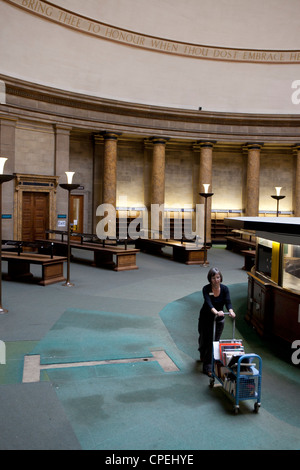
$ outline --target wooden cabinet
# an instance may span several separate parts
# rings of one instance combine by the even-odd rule
[[[265,337],[278,337],[291,344],[295,340],[300,338],[300,299],[298,294],[286,290],[276,284],[265,282],[253,274],[248,272],[248,296],[246,320],[254,327],[259,335]]]
[[[256,240],[256,249],[255,264],[248,273],[248,298],[246,319],[257,331],[261,336],[268,336],[274,339],[278,338],[288,344],[288,350],[293,342],[300,340],[300,236],[299,228],[300,224],[300,217],[242,217],[238,218],[227,218],[226,224],[241,233],[254,233]]]
[[[273,318],[271,331],[273,335],[291,343],[295,340],[300,340],[300,297],[298,294],[287,291],[281,288],[275,288],[273,292]]]
[[[266,336],[270,332],[271,324],[272,298],[272,284],[264,282],[255,276],[248,272],[248,296],[246,320],[251,323],[253,327],[254,327],[261,336]]]

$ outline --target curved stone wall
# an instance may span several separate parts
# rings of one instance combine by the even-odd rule
[[[278,0],[253,1],[235,0],[203,1],[195,0],[100,0],[56,0],[52,2],[35,0],[0,0],[0,154],[8,158],[5,171],[17,175],[18,186],[7,182],[3,195],[3,211],[7,216],[3,225],[3,238],[23,239],[22,186],[24,178],[30,179],[31,192],[45,192],[45,183],[53,189],[53,180],[63,182],[67,170],[75,171],[76,182],[81,184],[78,196],[84,199],[83,231],[94,232],[97,221],[96,208],[107,199],[105,185],[109,183],[117,209],[127,207],[129,216],[136,207],[150,207],[159,192],[159,200],[175,220],[186,205],[194,212],[204,183],[210,183],[214,195],[209,207],[212,218],[211,233],[217,235],[219,221],[232,214],[261,215],[274,214],[274,186],[281,186],[285,196],[280,206],[281,213],[288,216],[300,214],[300,146],[299,131],[300,81],[297,76],[300,58],[297,23],[299,9],[298,0],[291,0],[285,4]],[[56,202],[51,203],[48,220],[50,229],[61,228],[61,218],[66,215],[67,201],[63,190],[57,186]],[[163,180],[159,182],[154,178],[157,161],[164,162]],[[114,178],[110,178],[105,164],[112,161],[116,163],[113,167]]]
[[[278,0],[254,1],[221,1],[215,2],[190,0],[186,2],[161,0],[111,0],[81,2],[77,0],[47,2],[35,0],[1,0],[0,5],[1,42],[6,46],[0,49],[1,70],[4,75],[25,80],[30,82],[92,96],[129,102],[195,110],[201,108],[206,111],[271,114],[295,114],[299,113],[297,71],[300,60],[300,50],[297,25],[300,7],[296,0],[292,0],[286,5]]]

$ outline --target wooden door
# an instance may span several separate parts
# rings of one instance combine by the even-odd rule
[[[22,241],[33,241],[37,239],[46,238],[46,234],[45,232],[49,227],[49,194],[40,192],[29,192],[23,191],[22,210]]]
[[[72,195],[71,193],[70,198],[70,222],[73,232],[83,233],[83,195]]]

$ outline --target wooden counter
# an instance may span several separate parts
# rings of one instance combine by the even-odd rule
[[[248,272],[248,302],[246,319],[256,330],[262,337],[277,337],[291,343],[297,339],[300,340],[300,298],[299,294],[293,292],[282,288],[274,283],[266,282],[250,272]]]

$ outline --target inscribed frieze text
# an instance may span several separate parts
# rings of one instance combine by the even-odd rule
[[[285,64],[300,63],[300,50],[253,50],[234,48],[226,48],[184,43],[145,35],[112,26],[74,13],[59,7],[47,1],[37,0],[3,0],[7,2],[21,8],[31,13],[38,15],[67,27],[72,28],[95,37],[120,43],[128,46],[132,46],[157,52],[207,60],[254,63],[279,64]]]

